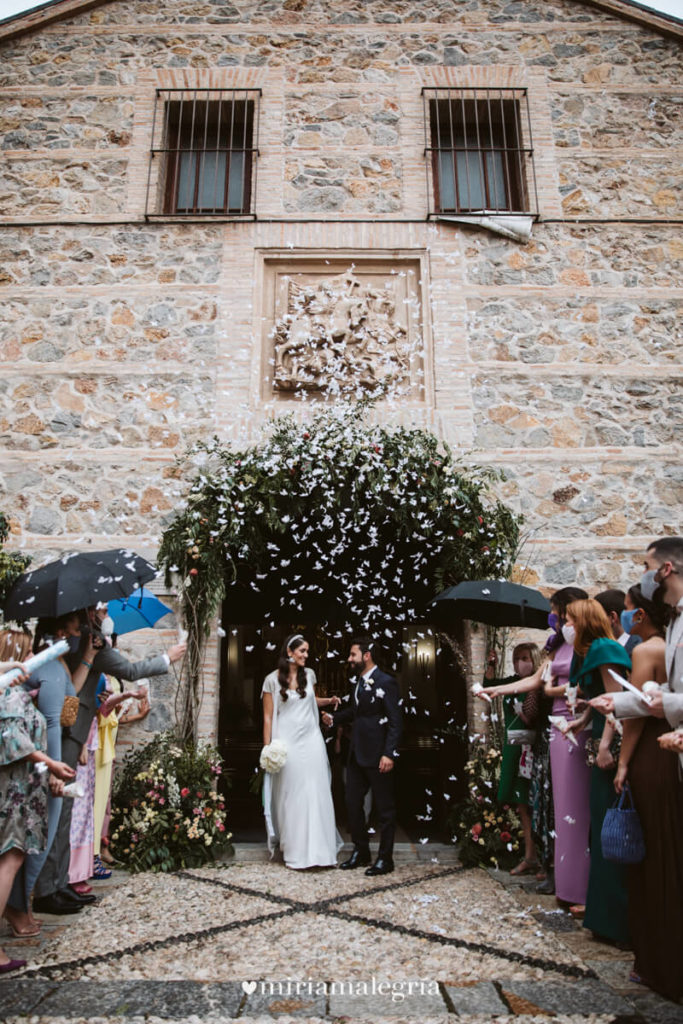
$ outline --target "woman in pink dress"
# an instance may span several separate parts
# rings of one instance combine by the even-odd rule
[[[556,899],[581,907],[585,904],[590,866],[589,838],[590,818],[590,787],[591,771],[586,762],[586,732],[564,732],[553,723],[550,738],[550,754],[555,825],[554,871]],[[558,623],[562,638],[553,652],[553,659],[548,664],[545,695],[553,700],[551,716],[568,721],[574,720],[575,690],[568,690],[570,669],[574,653],[572,629],[566,623],[566,606],[585,592],[569,586],[556,592],[551,598],[551,609],[558,617]]]
[[[99,742],[98,729],[98,717],[94,717],[87,740],[83,747],[77,768],[76,781],[80,782],[85,796],[74,799],[70,833],[70,844],[69,885],[77,892],[90,891],[86,881],[93,875],[94,855],[94,806],[95,784],[95,757]]]

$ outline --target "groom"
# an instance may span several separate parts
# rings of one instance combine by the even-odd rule
[[[373,643],[368,637],[352,639],[348,662],[358,677],[347,704],[330,716],[335,726],[351,721],[352,727],[346,781],[346,797],[348,820],[354,847],[351,857],[339,865],[343,870],[371,864],[367,825],[364,810],[366,792],[371,789],[379,819],[380,843],[376,862],[364,872],[369,876],[388,874],[394,870],[392,855],[395,829],[394,765],[402,729],[397,680],[378,669],[373,658]]]

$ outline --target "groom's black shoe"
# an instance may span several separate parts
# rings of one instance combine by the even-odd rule
[[[371,859],[369,850],[365,851],[354,849],[349,859],[339,864],[340,869],[353,869],[371,864]]]
[[[388,874],[394,871],[394,865],[393,860],[380,858],[378,858],[375,863],[365,871],[365,876],[375,876]]]

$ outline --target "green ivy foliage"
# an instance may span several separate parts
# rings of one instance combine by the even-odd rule
[[[199,629],[206,631],[225,593],[262,594],[269,609],[286,606],[301,614],[317,604],[349,627],[398,637],[403,624],[424,617],[429,603],[445,586],[467,579],[508,577],[518,543],[520,520],[510,509],[490,496],[489,486],[497,477],[493,471],[461,464],[446,445],[428,430],[384,427],[368,421],[371,403],[337,404],[302,423],[290,414],[274,420],[263,442],[240,450],[229,449],[216,440],[196,446],[189,455],[198,468],[185,505],[163,534],[159,557],[169,580],[173,572],[180,573],[185,603]]]
[[[5,600],[15,581],[31,562],[31,557],[15,553],[10,553],[2,550],[10,532],[8,520],[4,514],[0,511],[0,603]]]

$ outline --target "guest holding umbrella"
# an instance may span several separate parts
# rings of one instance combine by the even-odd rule
[[[89,607],[84,614],[86,625],[82,631],[84,643],[92,634],[96,651],[91,662],[81,650],[72,658],[72,665],[83,664],[87,670],[87,677],[79,696],[79,710],[75,723],[63,731],[63,756],[68,765],[75,768],[97,710],[96,691],[100,676],[104,674],[130,681],[166,673],[171,664],[182,659],[186,649],[186,644],[177,644],[170,647],[167,653],[132,663],[107,643],[102,635],[102,624],[108,615],[107,603]],[[74,904],[81,906],[93,900],[92,894],[77,894],[68,888],[70,855],[69,841],[72,807],[72,801],[64,801],[56,836],[35,888],[34,909],[51,913],[70,913]]]

